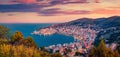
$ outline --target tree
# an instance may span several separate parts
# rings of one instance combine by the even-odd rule
[[[114,53],[111,48],[108,48],[107,51],[106,57],[114,57]]]
[[[84,54],[79,52],[75,52],[75,56],[84,56]]]
[[[120,57],[119,54],[118,50],[115,50],[114,53],[114,57]]]
[[[11,37],[11,41],[14,42],[19,42],[24,38],[22,33],[18,31],[16,31]]]
[[[118,43],[119,44],[116,49],[117,49],[119,54],[120,54],[120,44]]]
[[[105,45],[104,40],[103,38],[100,42],[98,47],[97,48],[93,47],[90,49],[89,54],[88,52],[89,57],[119,57],[119,55],[117,51],[112,52],[114,51],[110,48],[107,48]]]
[[[91,57],[96,57],[98,53],[96,47],[93,46],[89,51],[88,56]]]
[[[43,46],[41,47],[40,48],[41,51],[46,51],[45,47]]]
[[[0,25],[0,38],[6,38],[9,33],[9,29],[6,27],[2,25]]]
[[[50,56],[52,57],[61,57],[63,56],[59,53],[55,53]]]
[[[107,49],[105,45],[104,40],[102,39],[97,49],[98,51],[98,56],[101,57],[106,57],[107,55],[106,56],[107,52]]]
[[[42,51],[41,53],[40,51],[40,56],[43,57],[51,57],[49,53]]]
[[[23,45],[29,46],[32,47],[37,47],[37,46],[33,40],[33,38],[32,37],[28,37],[26,38],[22,41]]]
[[[9,43],[7,39],[0,39],[0,44],[8,44]]]
[[[45,57],[46,56],[47,57],[48,55],[43,56],[45,55],[41,56],[40,54],[42,53],[37,49],[32,47],[27,47],[23,45],[16,45],[4,44],[5,45],[0,45],[0,57]],[[49,56],[50,56],[50,55],[49,54]]]

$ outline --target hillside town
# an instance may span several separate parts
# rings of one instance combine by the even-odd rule
[[[87,28],[83,28],[79,26],[77,26],[71,25],[73,26],[69,26],[55,27],[51,27],[40,29],[40,31],[34,31],[33,34],[48,35],[50,35],[56,33],[65,35],[74,37],[74,42],[62,44],[52,45],[44,48],[46,49],[46,50],[53,53],[58,52],[60,52],[64,57],[64,55],[68,55],[70,57],[70,56],[73,57],[74,56],[76,52],[85,53],[87,53],[89,49],[92,45],[92,44],[94,41],[96,37],[96,35],[98,32],[89,28],[91,27],[89,25]]]

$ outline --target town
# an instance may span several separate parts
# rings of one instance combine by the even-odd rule
[[[74,42],[62,44],[52,45],[44,48],[49,52],[53,52],[51,53],[60,52],[64,57],[64,55],[68,55],[69,57],[72,56],[73,57],[74,56],[76,52],[85,53],[83,54],[87,53],[90,48],[91,46],[92,48],[92,43],[93,43],[97,35],[95,35],[99,32],[98,31],[91,29],[89,25],[87,28],[83,28],[80,26],[70,25],[72,26],[64,26],[58,27],[60,26],[56,27],[52,26],[47,28],[40,29],[39,31],[34,31],[33,34],[46,35],[56,34],[55,33],[66,35],[69,36],[73,36],[74,38]],[[69,51],[70,52],[67,51],[68,49]]]

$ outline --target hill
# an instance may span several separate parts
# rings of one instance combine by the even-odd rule
[[[45,34],[43,35],[58,33],[58,34],[62,34],[72,36],[76,39],[80,39],[80,40],[84,41],[85,39],[86,42],[90,43],[92,39],[92,42],[96,43],[95,44],[102,38],[103,38],[107,41],[105,42],[110,44],[113,43],[119,43],[120,41],[120,16],[111,16],[113,17],[103,18],[99,18],[95,19],[89,18],[83,18],[68,22],[59,24],[55,24],[45,28],[40,29],[38,32],[38,34]],[[88,41],[86,41],[86,40],[90,40]]]

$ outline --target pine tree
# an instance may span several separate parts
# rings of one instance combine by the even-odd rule
[[[18,31],[16,31],[11,37],[11,42],[15,42],[13,43],[17,42],[18,43],[24,38],[22,33]]]
[[[2,25],[0,25],[0,38],[6,38],[9,33],[9,28],[6,27]]]
[[[37,46],[34,41],[32,37],[31,38],[30,36],[22,40],[23,45],[31,47],[37,47]]]
[[[104,42],[104,39],[102,39],[97,49],[98,53],[98,57],[107,57],[107,49]]]
[[[107,48],[107,52],[106,56],[109,57],[114,57],[114,53],[112,49],[111,48]]]
[[[88,55],[89,57],[93,57],[97,56],[97,51],[96,47],[93,46],[89,51]]]
[[[52,57],[61,57],[63,56],[59,53],[55,53],[50,56]]]
[[[117,49],[116,51],[115,49],[114,53],[114,57],[120,57]]]

